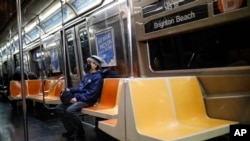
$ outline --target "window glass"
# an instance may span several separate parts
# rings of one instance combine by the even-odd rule
[[[239,66],[245,66],[250,64],[250,47],[248,43],[250,39],[249,36],[245,36],[250,32],[250,19],[245,21],[240,21],[236,23],[226,24],[210,28],[204,28],[200,30],[195,31],[176,35],[168,37],[155,39],[148,42],[149,46],[149,50],[151,67],[154,71],[161,70],[171,70],[192,69],[209,68],[213,68]]]
[[[90,52],[89,43],[88,34],[86,30],[87,29],[82,29],[79,31],[80,37],[80,41],[82,54],[83,58],[84,64],[88,63],[86,62],[87,58],[88,57],[90,56]]]
[[[67,46],[69,58],[68,57],[69,60],[70,70],[73,74],[75,71],[74,71],[76,68],[76,60],[75,55],[76,57],[75,52],[73,40],[73,35],[68,35],[67,38]]]

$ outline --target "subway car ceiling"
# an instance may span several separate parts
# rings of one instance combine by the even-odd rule
[[[66,25],[69,21],[72,23],[76,23],[84,19],[84,14],[88,14],[94,11],[98,8],[99,9],[110,3],[111,3],[117,0],[97,0],[93,1],[89,0],[88,1],[74,0],[66,0],[63,6],[63,16],[61,13],[61,0],[44,0],[42,1],[30,1],[30,3],[21,8],[22,10],[22,22],[23,28],[22,26],[23,31],[22,36],[23,49],[31,45],[29,44],[36,42],[36,40],[45,38],[51,34],[62,29],[62,25]],[[1,34],[0,43],[0,50],[2,59],[6,58],[8,53],[13,52],[11,53],[19,51],[19,46],[17,22],[16,18],[14,18],[8,23],[10,23],[4,30]],[[62,20],[63,17],[63,22]]]

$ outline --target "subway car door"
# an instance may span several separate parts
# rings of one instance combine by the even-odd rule
[[[130,50],[128,50],[128,44],[129,44],[127,36],[128,34],[127,29],[126,14],[126,3],[124,2],[118,3],[94,13],[87,18],[86,26],[89,32],[89,43],[91,48],[91,53],[99,55],[104,60],[102,67],[106,67],[110,68],[116,72],[123,77],[128,77],[130,71],[129,54]],[[133,65],[136,66],[137,59],[134,55],[133,61]],[[132,51],[135,52],[135,50]]]
[[[79,51],[77,51],[79,58],[78,56],[79,62],[79,64],[80,74],[82,78],[85,74],[84,69],[84,64],[88,63],[87,62],[87,58],[91,55],[90,50],[89,39],[88,32],[86,27],[86,23],[84,21],[84,23],[77,25],[75,29],[76,29],[77,46],[78,46],[77,50]]]
[[[68,86],[70,87],[74,87],[78,86],[79,83],[81,79],[81,76],[79,72],[79,61],[78,57],[76,41],[75,32],[75,28],[73,27],[67,30],[66,31],[66,46],[67,62],[67,66]]]

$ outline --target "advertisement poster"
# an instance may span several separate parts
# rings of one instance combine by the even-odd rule
[[[102,58],[104,62],[103,62],[102,66],[104,67],[115,66],[117,65],[116,62],[115,45],[113,33],[113,29],[111,28],[110,28],[103,31],[96,33],[96,39],[97,55]]]

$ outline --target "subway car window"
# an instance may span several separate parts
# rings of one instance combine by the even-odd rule
[[[19,54],[15,54],[14,57],[14,66],[17,67],[15,66],[20,66]]]
[[[88,31],[87,33],[86,29],[82,29],[79,31],[80,39],[81,48],[83,60],[84,63],[88,63],[86,61],[88,56],[90,56],[90,49],[89,44]]]
[[[76,67],[76,62],[75,55],[76,57],[75,52],[73,40],[73,35],[68,35],[67,38],[67,42],[68,56],[69,54],[68,58],[69,56],[70,69],[72,73],[76,73],[75,69]]]
[[[51,67],[52,73],[59,73],[60,71],[60,62],[57,48],[54,48],[50,50],[51,58],[50,57],[51,61]]]
[[[29,59],[28,54],[25,53],[23,57],[24,69],[24,70],[29,71],[30,69],[29,63]]]
[[[250,27],[248,26],[250,23],[249,19],[245,21],[236,22],[224,25],[195,31],[176,35],[159,39],[150,40],[148,43],[151,67],[153,71],[166,70],[198,69],[203,68],[211,68],[241,66],[246,66],[250,64],[250,47],[248,44],[250,39],[249,36],[245,36],[250,32]],[[227,34],[229,30],[231,34]]]

